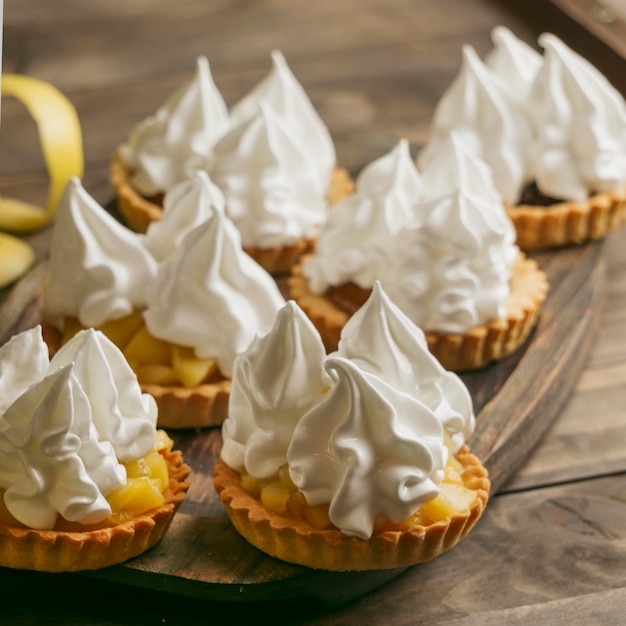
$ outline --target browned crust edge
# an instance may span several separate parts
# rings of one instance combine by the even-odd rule
[[[203,384],[193,388],[187,388],[183,386],[165,386],[150,384],[141,384],[142,390],[154,397],[158,407],[158,418],[157,425],[162,428],[177,430],[182,429],[211,427],[221,425],[227,416],[231,384],[231,379],[223,379],[212,383]]]
[[[350,571],[400,568],[427,561],[449,550],[468,534],[480,517],[487,504],[490,486],[487,471],[466,445],[456,455],[465,469],[463,474],[466,486],[477,492],[470,508],[429,526],[417,526],[404,530],[379,532],[367,540],[347,536],[335,529],[319,530],[310,525],[304,520],[284,517],[268,510],[240,487],[240,475],[221,461],[214,467],[215,487],[234,527],[249,543],[266,553],[279,559],[313,568],[337,571]]]
[[[471,329],[463,334],[425,331],[429,349],[445,368],[456,372],[479,369],[494,361],[508,356],[524,343],[536,323],[549,289],[547,277],[535,261],[520,253],[514,265],[510,296],[506,303],[507,318],[497,319]],[[326,297],[312,294],[309,290],[307,281],[302,272],[302,265],[298,264],[293,268],[288,280],[289,293],[311,320],[318,330],[328,353],[336,350],[342,329],[350,316]]]
[[[140,384],[142,391],[153,396],[157,404],[158,410],[157,427],[176,430],[178,429],[200,428],[218,426],[223,422],[227,415],[231,383],[231,379],[222,379],[217,381],[200,385],[192,388],[181,386],[169,386],[153,384]],[[42,333],[44,340],[48,346],[51,358],[59,350],[61,342],[61,334],[54,326],[46,322],[42,322]]]
[[[596,193],[584,202],[563,202],[548,206],[519,205],[507,207],[507,212],[515,227],[517,235],[517,245],[524,250],[541,250],[583,243],[601,238],[620,227],[626,222],[626,185],[611,192]]]
[[[123,562],[144,552],[158,543],[168,528],[175,513],[185,498],[189,485],[190,468],[184,463],[181,451],[161,450],[169,470],[169,485],[164,493],[165,501],[163,505],[116,526],[79,532],[23,529],[0,525],[0,565],[4,567],[50,572],[66,572],[98,569]]]
[[[149,224],[154,221],[160,220],[162,215],[162,207],[140,195],[130,183],[130,169],[124,162],[121,155],[121,146],[114,153],[109,167],[110,181],[114,189],[117,200],[117,208],[130,229],[140,233],[145,233]]]

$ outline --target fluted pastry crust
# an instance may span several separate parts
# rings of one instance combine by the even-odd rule
[[[613,191],[594,194],[585,201],[575,202],[562,202],[547,206],[539,206],[524,204],[507,207],[507,212],[515,227],[517,235],[517,245],[524,250],[543,250],[573,244],[579,244],[599,239],[626,223],[626,185]]]
[[[335,529],[320,530],[310,525],[306,520],[282,516],[268,510],[241,487],[239,474],[221,461],[214,468],[216,489],[236,530],[251,544],[266,553],[282,560],[318,569],[345,571],[400,568],[427,561],[449,550],[468,534],[480,517],[488,501],[490,485],[486,470],[465,444],[456,456],[464,468],[463,475],[465,486],[476,493],[470,507],[451,516],[447,519],[425,526],[420,525],[404,530],[388,530],[376,533],[369,539],[350,537]]]
[[[446,369],[458,372],[477,369],[509,355],[524,343],[535,325],[548,292],[548,278],[535,261],[520,253],[514,265],[509,298],[506,302],[506,318],[492,320],[483,325],[477,326],[464,333],[447,333],[424,330],[430,351]],[[302,274],[301,263],[293,268],[288,280],[289,296],[296,301],[317,328],[328,352],[337,349],[341,331],[351,314],[324,295],[311,294],[306,279]]]
[[[158,407],[158,417],[157,426],[166,429],[181,429],[211,427],[221,425],[227,415],[231,383],[231,379],[223,379],[218,381],[199,385],[192,388],[181,386],[166,386],[151,384],[140,384],[142,390],[154,397]]]
[[[166,531],[176,511],[184,499],[189,486],[190,468],[184,463],[181,451],[160,450],[167,463],[169,474],[169,485],[164,493],[165,503],[159,507],[146,512],[126,522],[114,526],[76,532],[51,530],[36,530],[0,525],[0,566],[48,572],[64,572],[99,569],[123,562],[144,552],[156,544]]]

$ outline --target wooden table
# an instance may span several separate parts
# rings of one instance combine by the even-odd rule
[[[618,49],[597,39],[559,9],[567,2],[471,0],[322,0],[311,2],[259,0],[252,2],[185,0],[91,0],[87,3],[69,0],[9,0],[4,7],[4,71],[24,73],[52,82],[66,94],[77,108],[83,127],[86,163],[85,186],[103,205],[113,198],[108,178],[109,156],[135,123],[149,113],[191,73],[196,55],[208,56],[216,82],[230,105],[268,71],[270,50],[280,48],[334,136],[340,161],[354,173],[406,136],[416,147],[425,141],[434,104],[459,68],[461,44],[470,43],[483,55],[491,46],[488,33],[494,25],[505,24],[530,43],[545,29],[555,33],[601,68],[622,93],[626,94],[626,64]],[[264,618],[283,624],[592,624],[622,624],[626,617],[626,228],[593,247],[606,262],[605,296],[599,314],[599,329],[582,374],[568,402],[537,447],[491,501],[480,524],[457,549],[429,563],[407,570],[394,580],[346,606],[329,608],[283,600],[271,603],[209,602],[106,582],[83,575],[48,575],[0,569],[0,624],[143,624],[246,623]],[[4,194],[42,202],[47,183],[33,124],[17,102],[4,99],[0,132],[0,181]],[[46,230],[29,238],[42,258],[46,255],[50,232]],[[605,23],[596,35],[612,28]]]

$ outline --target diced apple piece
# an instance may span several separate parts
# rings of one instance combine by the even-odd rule
[[[448,483],[459,485],[464,485],[462,476],[463,468],[458,462],[455,464],[448,462],[444,470],[444,481]]]
[[[176,385],[180,382],[176,373],[173,368],[165,365],[154,364],[140,364],[134,368],[139,382],[143,384],[172,385]]]
[[[172,346],[172,361],[173,367],[183,385],[189,388],[194,387],[205,381],[214,373],[217,368],[217,361],[213,358],[200,358],[196,356],[192,348],[177,346]]]
[[[131,339],[144,324],[143,316],[141,312],[137,311],[130,314],[122,318],[106,322],[98,327],[117,347],[123,350]]]
[[[289,469],[288,464],[284,464],[279,468],[277,473],[278,479],[279,484],[291,492],[296,490],[296,487],[293,482],[289,473]]]
[[[128,478],[134,478],[143,476],[160,481],[162,491],[165,490],[169,482],[169,475],[166,462],[162,455],[154,449],[141,459],[130,461],[125,463]]]
[[[152,336],[143,325],[130,339],[123,352],[129,362],[134,361],[143,364],[171,365],[171,348],[170,344],[157,338]]]
[[[240,482],[242,489],[246,491],[250,495],[254,498],[259,498],[261,491],[261,484],[259,480],[247,473],[242,473],[240,477]]]
[[[295,491],[290,493],[289,498],[287,504],[287,510],[293,517],[300,518],[304,517],[304,511],[308,505],[306,501],[305,497],[303,493],[299,491]]]
[[[128,478],[126,484],[115,489],[107,498],[114,515],[119,513],[130,512],[133,517],[152,509],[162,505],[164,501],[164,497],[160,489],[160,481],[143,476],[142,477]]]
[[[423,505],[419,511],[425,523],[431,523],[445,519],[457,512],[463,511],[469,508],[474,497],[474,493],[461,485],[446,483],[441,483],[440,488],[440,494],[433,500]]]
[[[261,502],[266,508],[279,514],[284,514],[287,510],[287,502],[289,498],[289,492],[277,483],[271,483],[261,488]]]
[[[331,523],[328,512],[328,505],[316,505],[314,506],[308,506],[303,510],[304,517],[309,523],[316,528],[321,529],[327,528]]]
[[[158,429],[156,432],[156,436],[155,440],[154,449],[158,451],[161,450],[170,449],[173,447],[174,443],[170,436],[168,435],[166,431],[162,429]]]

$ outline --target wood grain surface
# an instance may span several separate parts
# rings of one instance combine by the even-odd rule
[[[498,488],[478,526],[456,549],[429,563],[373,580],[316,580],[305,570],[259,558],[241,560],[240,540],[219,515],[208,512],[218,505],[206,479],[197,481],[167,540],[151,554],[157,565],[143,565],[151,589],[138,586],[132,564],[96,575],[48,575],[0,569],[0,624],[176,624],[273,622],[291,624],[621,624],[626,606],[625,503],[626,439],[626,232],[620,230],[602,243],[538,256],[553,281],[549,306],[527,350],[492,371],[491,387],[484,387],[479,375],[466,377],[482,416],[473,443],[486,457]],[[85,187],[103,205],[112,199],[107,166],[114,149],[136,122],[151,112],[190,72],[197,54],[206,54],[226,103],[231,104],[267,72],[271,49],[280,48],[334,136],[340,162],[354,173],[406,136],[415,148],[424,142],[434,105],[459,68],[461,46],[469,42],[483,55],[490,47],[489,30],[504,23],[532,45],[544,29],[554,32],[600,67],[622,93],[626,93],[626,67],[622,57],[547,0],[360,0],[301,2],[293,0],[215,1],[115,0],[22,0],[5,3],[3,70],[26,73],[55,83],[75,104],[83,126],[86,160]],[[4,98],[0,131],[0,193],[42,203],[48,184],[33,125],[18,102]],[[36,293],[45,269],[49,229],[29,237],[43,262],[15,291],[0,294],[5,301],[0,321],[0,337],[37,320]],[[212,456],[220,449],[216,430],[206,438],[185,440],[197,474],[209,476]],[[223,564],[232,574],[218,595],[208,598],[201,577]],[[176,576],[167,575],[158,564],[176,555]],[[538,444],[524,462],[519,447]],[[491,426],[499,420],[510,428],[502,432]],[[212,550],[214,540],[226,548],[222,553]],[[541,436],[556,408],[559,415]],[[543,339],[560,335],[556,345]]]

